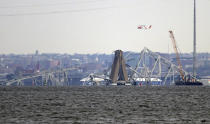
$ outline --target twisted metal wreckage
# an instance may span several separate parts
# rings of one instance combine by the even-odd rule
[[[169,85],[174,84],[175,77],[180,74],[179,73],[179,67],[167,59],[152,51],[145,47],[140,53],[139,56],[139,60],[138,58],[137,63],[134,68],[128,64],[131,59],[127,59],[131,56],[132,53],[127,54],[124,59],[123,54],[124,53],[120,50],[116,50],[112,66],[108,69],[106,74],[99,75],[95,74],[91,74],[87,77],[81,80],[81,81],[88,82],[92,82],[92,84],[101,85],[136,85],[136,82],[141,81],[147,82],[147,84],[155,80],[161,82],[161,85]],[[29,79],[33,80],[34,85],[35,84],[39,81],[37,78],[41,77],[41,82],[44,86],[50,83],[50,82],[54,84],[55,86],[57,85],[61,85],[61,86],[66,82],[68,82],[68,78],[67,76],[69,71],[74,70],[79,68],[80,67],[76,67],[74,68],[68,68],[50,71],[45,71],[31,76],[27,76],[19,79],[15,79],[8,81],[4,82],[7,86],[14,85],[12,84],[16,83],[16,85],[24,85],[23,81]],[[190,76],[190,77],[196,79],[187,72],[182,69],[185,78]],[[152,61],[149,65],[147,61],[149,57]]]

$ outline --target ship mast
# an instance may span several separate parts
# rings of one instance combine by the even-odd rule
[[[196,60],[196,0],[194,0],[194,28],[193,41],[193,77],[196,77],[196,66],[197,68]]]

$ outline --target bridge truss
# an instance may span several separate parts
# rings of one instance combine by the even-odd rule
[[[32,80],[32,84],[35,85],[39,84],[38,83],[42,85],[43,86],[49,85],[58,86],[63,86],[65,82],[66,84],[68,81],[68,72],[72,70],[78,69],[78,67],[73,67],[75,68],[68,68],[55,70],[45,71],[38,73],[33,75],[27,76],[20,78],[7,81],[5,83],[6,86],[15,85],[21,86],[24,85],[24,80]]]
[[[147,80],[149,83],[151,80],[151,78],[158,78],[162,80],[161,84],[162,83],[164,85],[169,85],[174,84],[175,80],[176,77],[179,76],[179,69],[180,69],[177,65],[173,64],[170,60],[162,56],[157,53],[153,52],[147,48],[146,47],[140,52],[139,56],[139,60],[138,58],[136,65],[133,67],[128,64],[129,63],[127,60],[127,66],[131,72],[130,78],[131,80],[135,80],[137,78],[143,78]],[[185,78],[188,77],[196,79],[194,77],[184,70],[182,69]],[[132,55],[130,54],[128,54],[126,59],[129,60],[133,60],[133,58],[130,58],[128,57]]]
[[[132,53],[128,53],[125,57],[125,61],[128,73],[128,78],[131,83],[135,82],[137,78],[142,78],[146,80],[147,82],[151,82],[152,78],[162,79],[161,84],[164,85],[169,85],[174,84],[175,80],[176,77],[179,76],[179,67],[166,58],[162,56],[157,53],[153,52],[147,48],[146,47],[134,58],[132,58]],[[67,84],[69,81],[68,76],[68,72],[72,70],[79,69],[79,67],[75,67],[73,68],[59,69],[55,70],[39,72],[39,73],[33,75],[7,81],[5,81],[5,85],[9,86],[12,85],[24,85],[24,80],[32,80],[34,85],[41,84],[41,86],[51,85],[56,86],[64,86],[66,82]],[[103,80],[109,82],[111,81],[110,76],[111,68],[110,68],[106,71],[107,73],[103,75],[90,74],[90,81],[94,81],[94,77],[95,78],[105,79]],[[182,69],[183,75],[184,73],[184,78],[188,77],[189,78],[198,80],[197,79],[184,70]],[[131,64],[129,63],[135,60],[135,64]]]

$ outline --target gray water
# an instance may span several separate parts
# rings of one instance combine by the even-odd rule
[[[0,124],[9,123],[30,123],[34,124],[39,123],[69,123],[78,124],[83,123],[91,124],[110,123],[119,124],[152,123],[150,124],[157,123],[190,123],[188,124],[197,123],[210,123],[210,87],[175,87],[177,86],[169,87],[127,87],[122,86],[118,87],[0,87]]]

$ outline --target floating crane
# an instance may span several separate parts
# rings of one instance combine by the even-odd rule
[[[189,79],[192,77],[188,76],[190,77],[186,80],[185,78],[185,74],[184,74],[180,59],[180,57],[177,49],[177,45],[172,31],[169,31],[171,40],[172,40],[173,47],[176,54],[176,58],[178,65],[178,69],[182,80],[178,81],[175,82],[175,85],[203,85],[203,83],[195,79],[197,78],[193,77],[191,78],[193,79]]]
[[[184,74],[182,70],[183,70],[182,67],[179,54],[178,52],[177,45],[175,39],[175,38],[172,31],[169,31],[171,40],[172,40],[173,47],[176,54],[176,58],[179,70],[180,75],[183,81],[184,81],[185,77],[184,79]]]

